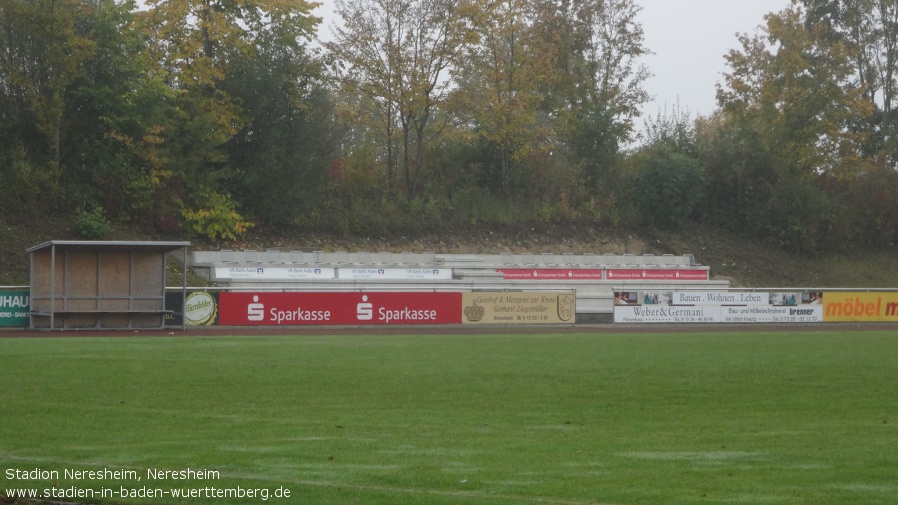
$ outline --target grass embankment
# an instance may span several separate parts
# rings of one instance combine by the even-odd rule
[[[121,338],[25,338],[0,341],[0,366],[5,372],[0,397],[0,493],[4,488],[121,489],[289,489],[290,498],[270,497],[269,502],[332,504],[694,504],[698,503],[887,504],[898,494],[895,477],[898,449],[898,392],[893,383],[898,364],[898,335],[886,332],[844,333],[833,331],[817,333],[562,335],[344,336]],[[176,500],[169,496],[129,499],[64,499],[108,503],[262,503],[261,497]],[[155,480],[146,471],[188,469],[218,470],[221,479]],[[142,479],[65,479],[64,470],[104,470],[133,469]],[[36,481],[9,479],[9,469],[58,471],[62,479]]]
[[[581,226],[548,224],[541,227],[522,226],[509,228],[481,226],[418,236],[373,237],[369,236],[336,236],[299,229],[255,227],[237,243],[208,244],[186,236],[162,236],[149,230],[116,225],[107,240],[190,240],[195,250],[217,250],[222,248],[263,250],[270,248],[334,251],[399,251],[474,254],[532,252],[615,254],[693,254],[697,262],[710,267],[713,275],[730,280],[733,287],[874,288],[898,287],[898,264],[895,247],[878,250],[844,248],[832,251],[820,250],[810,255],[782,249],[768,243],[696,224],[674,233],[647,229],[595,229]],[[24,250],[50,240],[79,240],[72,224],[64,219],[38,215],[27,218],[0,217],[0,285],[29,285],[29,259]],[[181,285],[181,273],[170,270],[170,285]],[[204,285],[201,279],[190,276],[190,285]]]

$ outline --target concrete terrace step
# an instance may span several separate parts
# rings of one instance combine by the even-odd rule
[[[577,254],[534,253],[511,254],[439,254],[427,252],[422,253],[362,252],[285,251],[271,249],[264,251],[248,250],[238,251],[225,249],[218,251],[195,251],[191,253],[193,266],[203,267],[231,265],[238,266],[263,265],[329,266],[334,267],[348,265],[396,267],[433,266],[450,268],[527,267],[595,268],[620,267],[683,267],[698,266],[692,254],[678,255],[667,254],[658,256],[650,254],[640,255],[627,254],[621,255],[607,253],[599,255],[593,253]]]

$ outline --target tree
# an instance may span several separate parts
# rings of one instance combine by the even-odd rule
[[[2,56],[0,60],[0,117],[0,130],[8,141],[0,150],[8,149],[0,166],[5,184],[11,190],[4,203],[21,207],[44,205],[60,212],[83,209],[100,209],[111,217],[147,219],[158,204],[159,177],[164,168],[155,162],[158,144],[155,129],[163,120],[167,90],[154,75],[153,66],[146,57],[147,42],[134,25],[134,3],[108,0],[49,2],[4,1],[0,12]]]
[[[66,132],[65,114],[68,88],[77,77],[81,64],[93,55],[97,47],[85,31],[84,18],[91,7],[80,0],[1,0],[0,5],[0,83],[6,104],[11,107],[11,120],[23,127],[22,133],[28,135],[37,134],[43,137],[46,148],[40,149],[31,139],[16,135],[28,151],[45,153],[47,160],[38,162],[49,175],[48,182],[57,191],[63,168],[63,143]]]
[[[337,0],[337,12],[343,19],[343,27],[336,29],[336,41],[327,46],[344,65],[342,79],[347,86],[362,93],[375,104],[385,135],[387,176],[392,188],[394,168],[393,147],[396,129],[400,129],[402,148],[402,163],[407,194],[413,196],[423,162],[427,132],[437,107],[445,100],[450,86],[446,72],[455,62],[469,35],[467,19],[474,7],[466,0]]]
[[[687,219],[697,214],[699,201],[703,198],[704,182],[704,167],[700,160],[695,129],[686,111],[677,103],[669,115],[666,108],[663,114],[659,111],[655,119],[648,118],[645,122],[645,142],[632,157],[637,167],[638,172],[634,182],[636,199],[640,216],[647,222],[669,228],[681,227]]]
[[[170,86],[182,92],[178,94],[179,128],[170,139],[183,142],[176,159],[183,161],[176,172],[189,174],[197,183],[201,177],[203,185],[214,186],[216,174],[228,168],[220,147],[241,127],[241,109],[239,103],[220,88],[219,83],[232,71],[231,64],[235,59],[254,55],[259,35],[267,30],[269,24],[280,26],[285,36],[277,42],[295,44],[297,38],[311,38],[320,19],[309,15],[314,4],[301,0],[290,2],[275,0],[250,1],[245,0],[150,0],[146,4],[151,8],[144,14],[144,24],[154,43],[152,49]]]
[[[762,236],[768,225],[762,212],[779,182],[771,174],[772,154],[761,145],[760,134],[753,130],[744,128],[719,109],[715,114],[696,120],[695,137],[704,171],[704,201],[700,207],[703,218],[737,232]]]
[[[160,217],[162,188],[160,184],[164,167],[158,164],[157,126],[166,122],[167,100],[171,98],[170,90],[154,76],[153,66],[145,50],[148,41],[135,25],[134,4],[118,3],[113,0],[97,0],[90,3],[84,21],[96,50],[91,57],[82,62],[76,78],[69,87],[66,112],[69,132],[66,139],[67,165],[66,194],[82,206],[103,208],[109,217],[130,219],[155,223]]]
[[[295,46],[297,39],[312,39],[320,19],[309,14],[317,4],[301,0],[286,2],[278,0],[147,0],[150,9],[146,13],[146,26],[152,33],[157,44],[155,50],[176,87],[183,89],[213,87],[227,75],[230,59],[239,54],[252,55],[259,37],[272,26],[277,26],[283,36],[276,42]]]
[[[875,109],[865,125],[866,130],[872,133],[865,155],[875,159],[878,166],[886,165],[893,169],[898,168],[898,118],[895,113],[898,100],[898,29],[898,3],[893,0],[800,0],[799,3],[805,7],[805,22],[807,26],[823,25],[827,28],[830,43],[844,44],[850,51],[855,80],[866,99]]]
[[[585,31],[582,58],[585,69],[584,76],[591,78],[590,85],[582,88],[585,92],[581,99],[587,103],[600,104],[626,123],[639,116],[638,107],[650,98],[641,85],[652,75],[645,66],[637,63],[638,59],[650,52],[643,46],[644,37],[642,28],[635,19],[642,8],[631,0],[585,0],[579,6],[581,29]]]
[[[316,4],[300,0],[286,2],[279,0],[148,0],[149,9],[143,16],[144,26],[154,42],[150,49],[162,68],[158,70],[171,88],[176,90],[172,120],[165,125],[166,165],[173,175],[170,190],[180,197],[182,214],[194,230],[211,238],[234,236],[247,225],[236,211],[237,205],[223,189],[224,181],[236,174],[238,169],[229,155],[227,144],[244,127],[246,119],[241,103],[221,85],[234,72],[237,62],[255,56],[258,43],[274,44],[274,51],[295,49],[303,39],[311,39],[320,20],[309,13]]]
[[[585,171],[588,186],[594,191],[600,189],[607,180],[608,173],[617,165],[621,143],[628,137],[628,127],[617,119],[614,113],[597,103],[588,108],[581,109],[576,116],[569,118],[564,132],[571,154],[572,162],[579,163]]]
[[[641,9],[633,0],[547,0],[556,13],[555,30],[558,34],[558,68],[562,77],[548,95],[549,103],[555,104],[555,113],[559,119],[558,134],[572,146],[573,162],[580,163],[587,172],[589,184],[595,190],[599,189],[607,173],[616,165],[620,147],[632,141],[634,121],[640,114],[639,107],[650,99],[642,84],[652,75],[638,60],[650,52],[644,45],[644,32],[636,18]]]
[[[634,191],[641,218],[647,222],[667,228],[682,227],[695,210],[703,195],[702,191],[703,169],[698,161],[681,153],[668,151],[658,153],[648,159],[636,178]]]
[[[549,149],[550,130],[537,119],[544,96],[539,88],[555,78],[555,48],[538,36],[536,4],[528,0],[505,0],[492,3],[473,23],[480,42],[466,47],[464,61],[454,70],[458,85],[455,100],[473,124],[476,134],[494,145],[499,158],[499,180],[504,193],[509,192],[509,178],[514,164],[535,153]]]
[[[336,149],[333,102],[323,80],[322,64],[306,49],[299,47],[289,48],[272,40],[276,32],[261,38],[256,54],[232,62],[233,72],[219,85],[229,94],[240,101],[243,111],[242,127],[228,142],[226,150],[236,172],[223,183],[234,197],[242,203],[246,212],[270,224],[289,224],[323,197],[325,178]]]
[[[739,35],[741,50],[733,50],[725,57],[731,69],[725,76],[725,85],[718,85],[718,101],[726,114],[745,128],[758,132],[764,148],[770,151],[778,161],[775,168],[781,174],[811,176],[820,172],[850,172],[857,169],[862,152],[863,134],[851,127],[872,112],[871,104],[863,98],[863,89],[851,80],[852,71],[849,48],[840,42],[828,42],[828,28],[822,24],[805,26],[800,8],[789,8],[779,13],[767,15],[763,33],[753,37]]]
[[[722,109],[716,141],[721,143],[722,150],[712,146],[712,152],[727,153],[741,152],[737,157],[726,156],[707,162],[708,180],[720,184],[731,197],[730,203],[717,200],[712,212],[726,212],[734,202],[745,203],[739,210],[753,218],[740,225],[783,245],[811,251],[820,244],[832,219],[832,201],[822,188],[826,178],[850,180],[868,169],[863,157],[866,134],[855,125],[863,123],[872,111],[871,104],[863,97],[863,90],[853,79],[852,48],[834,37],[825,23],[807,24],[801,7],[793,6],[779,13],[767,15],[761,33],[754,36],[740,35],[741,49],[732,51],[725,57],[731,70],[725,77],[725,84],[718,85],[718,100]],[[733,183],[740,186],[733,195]]]
[[[698,157],[698,148],[696,142],[695,128],[690,119],[690,114],[677,102],[668,115],[666,104],[664,111],[659,111],[655,118],[647,118],[644,123],[644,129],[645,139],[643,144],[644,148],[654,151],[678,152],[694,158]]]
[[[396,164],[397,104],[399,100],[398,55],[400,44],[408,28],[405,12],[407,3],[391,1],[371,3],[366,0],[337,0],[334,11],[343,19],[343,26],[336,30],[336,41],[327,45],[342,71],[340,76],[347,96],[360,95],[367,100],[354,103],[356,111],[350,112],[348,116],[361,119],[363,123],[356,128],[364,129],[364,119],[368,119],[381,133],[385,156],[383,160],[389,189],[394,187]],[[371,105],[364,115],[356,112],[365,105]]]

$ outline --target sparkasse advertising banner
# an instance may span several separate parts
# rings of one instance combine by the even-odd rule
[[[310,293],[288,292],[222,292],[219,297],[219,324],[225,326],[246,326],[267,325],[271,326],[324,325],[372,325],[461,324],[461,293],[411,292],[318,292]]]
[[[518,268],[508,269],[503,268],[496,270],[503,274],[503,280],[602,280],[603,276],[603,271],[599,269],[524,269]]]
[[[682,281],[709,280],[709,271],[706,269],[608,269],[605,273],[606,280],[653,280]]]
[[[468,292],[463,294],[462,301],[463,324],[573,324],[575,320],[576,299],[574,292]]]
[[[824,322],[891,322],[898,321],[898,293],[888,292],[853,293],[849,292],[825,292],[823,296],[823,314]]]

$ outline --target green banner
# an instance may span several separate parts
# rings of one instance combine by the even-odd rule
[[[29,291],[0,291],[0,327],[24,327],[28,326],[30,306],[30,295]]]

